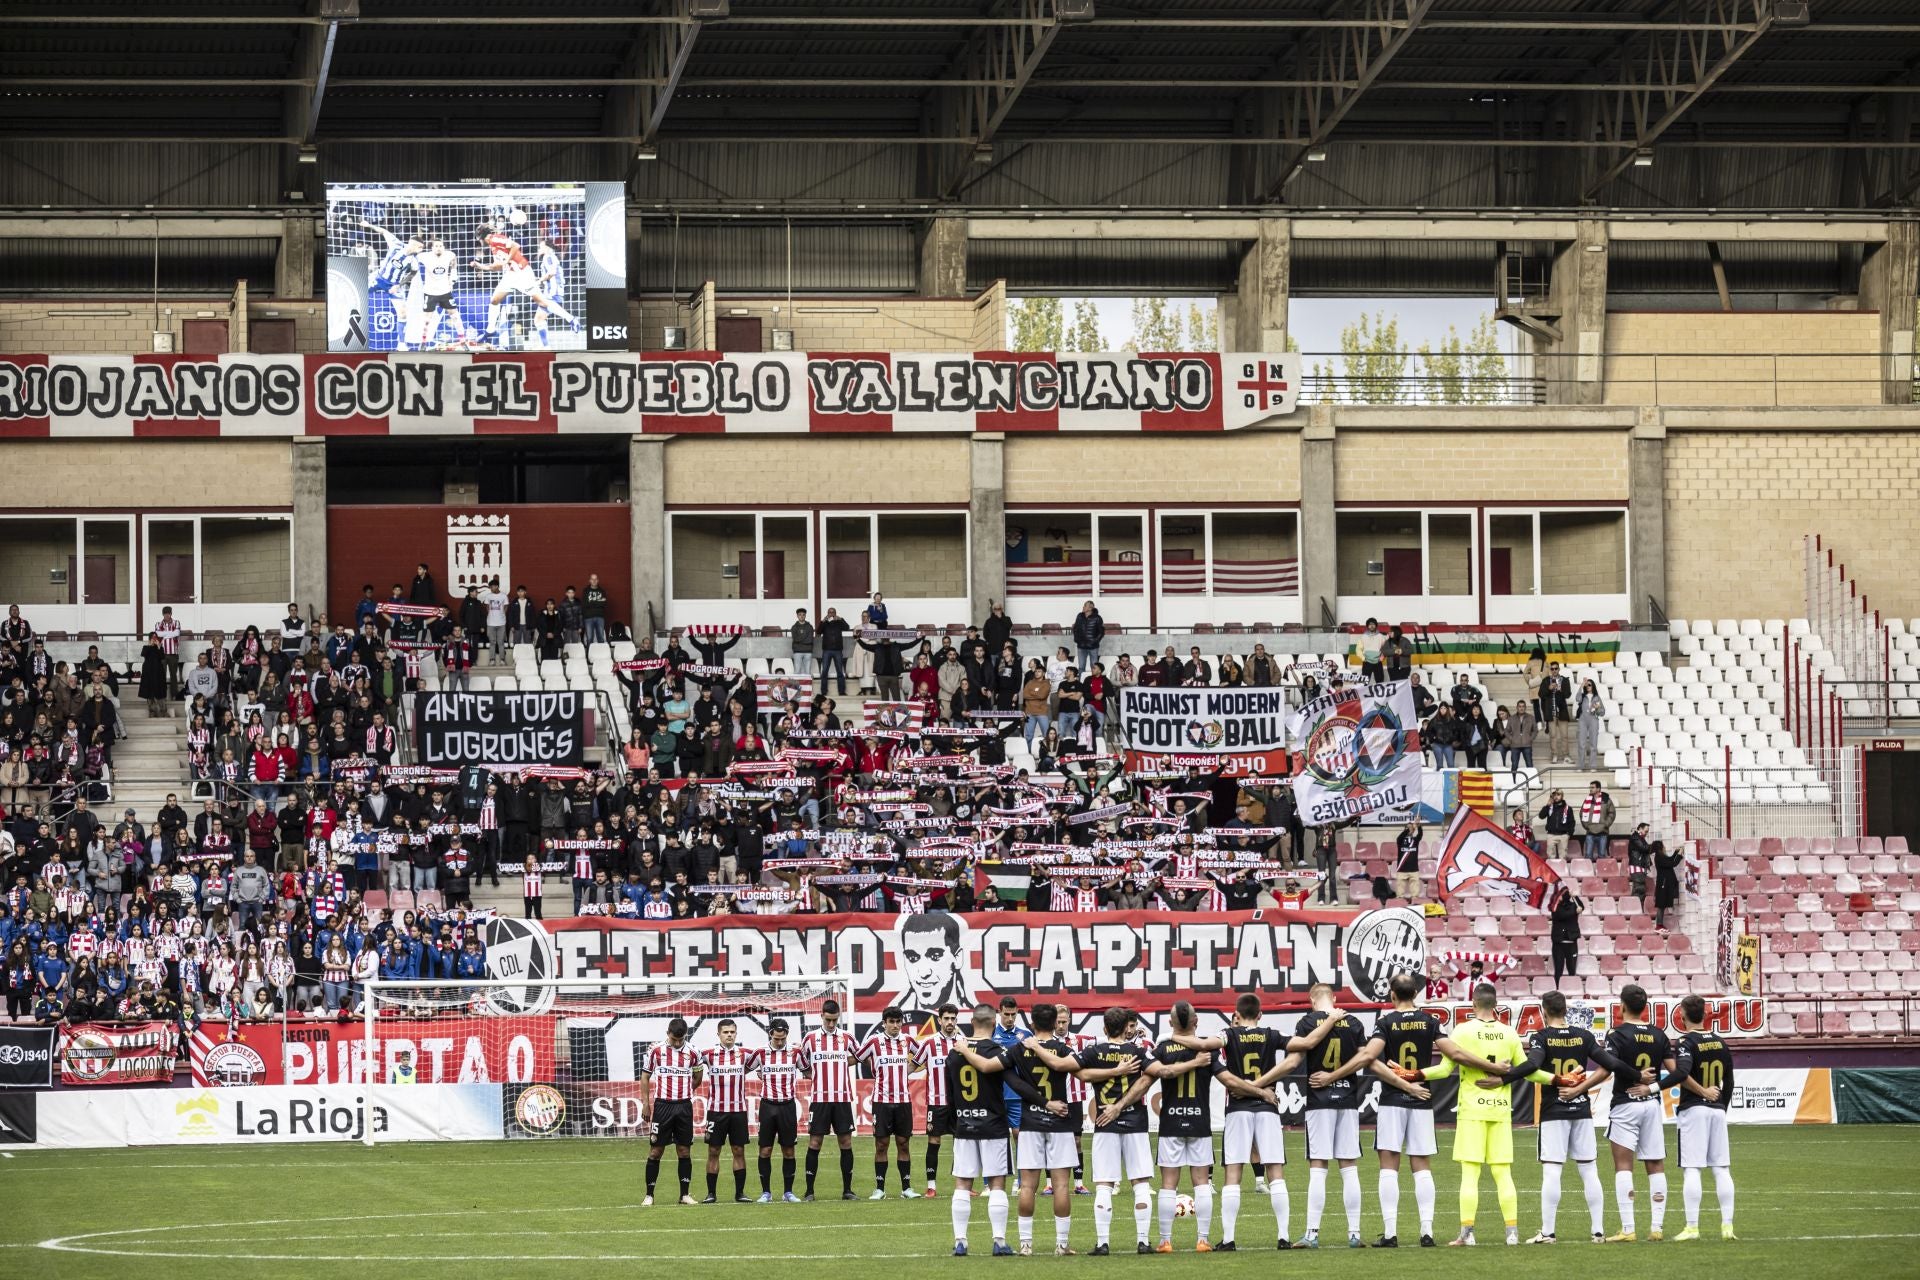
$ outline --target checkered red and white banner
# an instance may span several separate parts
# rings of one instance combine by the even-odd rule
[[[1208,432],[1240,428],[1296,407],[1300,357],[1292,354],[1128,353],[583,353],[506,352],[465,354],[0,355],[0,438],[146,438],[613,433],[726,434],[972,432]]]

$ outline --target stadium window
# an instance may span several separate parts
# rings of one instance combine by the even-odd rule
[[[1458,510],[1368,510],[1346,510],[1336,513],[1336,575],[1340,618],[1351,621],[1382,609],[1402,615],[1396,620],[1479,622],[1475,565],[1475,514]]]
[[[749,513],[677,512],[670,514],[669,595],[675,605],[674,622],[727,622],[753,626],[791,621],[791,609],[804,606],[811,597],[810,519],[806,514],[768,515]]]

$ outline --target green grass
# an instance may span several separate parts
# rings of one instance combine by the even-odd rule
[[[1175,1224],[1181,1259],[1134,1257],[1131,1201],[1117,1205],[1114,1258],[990,1259],[985,1203],[975,1202],[971,1259],[951,1260],[947,1178],[937,1200],[842,1203],[834,1153],[825,1153],[821,1190],[836,1198],[807,1205],[640,1208],[643,1148],[623,1141],[567,1141],[362,1147],[301,1145],[68,1152],[14,1150],[0,1169],[0,1276],[331,1277],[388,1263],[407,1276],[629,1276],[650,1263],[672,1264],[671,1276],[765,1277],[776,1266],[780,1280],[874,1274],[922,1263],[954,1276],[979,1269],[1030,1268],[1090,1273],[1204,1268],[1212,1274],[1252,1276],[1360,1265],[1368,1275],[1446,1277],[1553,1273],[1626,1277],[1674,1274],[1676,1265],[1749,1279],[1846,1275],[1912,1275],[1920,1233],[1920,1128],[1863,1127],[1735,1129],[1739,1243],[1721,1243],[1709,1176],[1700,1244],[1671,1243],[1682,1223],[1680,1171],[1670,1165],[1669,1243],[1599,1248],[1583,1243],[1587,1214],[1577,1178],[1568,1170],[1561,1210],[1562,1243],[1551,1251],[1503,1249],[1490,1179],[1483,1186],[1480,1249],[1273,1255],[1274,1224],[1265,1197],[1247,1194],[1238,1232],[1243,1253],[1195,1257],[1191,1221]],[[1530,1158],[1531,1137],[1519,1134],[1522,1237],[1537,1229],[1539,1168]],[[1457,1226],[1457,1177],[1445,1156],[1435,1161],[1441,1191],[1435,1234],[1447,1239]],[[1296,1133],[1288,1136],[1294,1232],[1301,1231],[1307,1172]],[[1084,1253],[1092,1244],[1092,1199],[1075,1198],[1074,1246]],[[1380,1232],[1371,1156],[1362,1162],[1368,1240]],[[1345,1233],[1336,1172],[1322,1234],[1334,1243]],[[1411,1184],[1403,1182],[1400,1235],[1408,1245],[1416,1235]],[[1036,1250],[1051,1255],[1052,1222],[1043,1202],[1035,1229]],[[870,1143],[859,1142],[856,1190],[871,1189]],[[704,1151],[696,1155],[695,1195],[704,1192]],[[672,1186],[675,1162],[669,1153],[662,1186]],[[1638,1204],[1646,1233],[1644,1175]],[[759,1191],[749,1151],[750,1192]]]

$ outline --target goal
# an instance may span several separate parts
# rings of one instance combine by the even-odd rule
[[[372,1146],[382,1135],[371,1117],[395,1092],[425,1084],[497,1084],[503,1088],[503,1122],[509,1137],[642,1137],[637,1080],[650,1046],[665,1039],[667,1026],[677,1016],[689,1024],[688,1044],[699,1051],[719,1047],[719,1023],[732,1019],[740,1048],[764,1049],[774,1019],[786,1020],[791,1046],[820,1025],[822,1005],[836,1000],[849,1030],[865,1032],[852,1013],[854,986],[845,974],[823,973],[730,977],[429,981],[378,980],[366,983],[357,1073],[364,1082],[363,1142]]]

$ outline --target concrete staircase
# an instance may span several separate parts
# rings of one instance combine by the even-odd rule
[[[123,699],[122,709],[128,736],[114,745],[111,812],[117,817],[126,807],[133,807],[140,821],[151,823],[170,792],[186,799],[188,773],[184,740],[185,721],[176,714],[160,718],[147,717],[144,704],[137,698]]]

